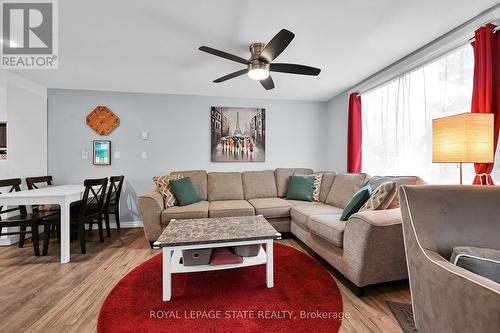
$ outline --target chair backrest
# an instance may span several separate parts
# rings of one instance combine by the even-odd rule
[[[118,205],[121,193],[124,177],[123,175],[119,176],[111,176],[109,181],[109,185],[105,206],[108,207]]]
[[[37,189],[50,186],[52,185],[52,176],[40,176],[36,177],[27,177],[26,179],[26,183],[29,191],[30,190]],[[33,205],[31,206],[34,211],[38,211],[40,209],[40,205]]]
[[[407,224],[415,229],[415,234],[422,248],[436,252],[448,259],[456,246],[466,246],[481,247],[500,250],[499,236],[500,232],[500,186],[446,185],[404,185],[400,191],[401,205],[403,216],[403,220],[407,219]]]
[[[45,185],[44,187],[53,185],[52,184],[52,176],[42,176],[38,177],[27,177],[26,180],[27,186],[29,190],[37,189],[40,188],[40,184],[44,184]]]
[[[106,177],[101,179],[88,179],[84,180],[84,184],[85,188],[81,202],[78,215],[79,218],[85,218],[85,217],[97,214],[102,214],[104,206],[105,200],[105,194],[108,180]]]
[[[0,180],[0,194],[3,193],[8,193],[21,191],[20,184],[21,186],[21,179],[19,178],[14,178],[12,179],[4,179]],[[22,205],[16,206],[8,206],[12,208],[10,208],[6,207],[4,210],[4,206],[0,205],[0,221],[1,219],[1,214],[12,212],[19,210],[20,214],[22,215],[26,215],[26,206]],[[2,188],[6,189],[2,191]]]

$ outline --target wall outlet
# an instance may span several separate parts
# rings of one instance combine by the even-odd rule
[[[146,131],[142,131],[141,134],[141,139],[144,140],[148,140],[149,138],[149,133]]]
[[[120,151],[115,151],[114,154],[114,158],[115,160],[119,160],[120,158]]]
[[[146,160],[147,158],[147,153],[146,152],[142,152],[141,155],[141,159]]]
[[[82,149],[81,155],[81,159],[83,160],[87,160],[88,158],[88,151],[84,149],[83,151]]]

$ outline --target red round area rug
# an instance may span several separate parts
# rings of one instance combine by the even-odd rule
[[[107,297],[101,308],[98,320],[98,333],[135,332],[253,332],[338,332],[343,315],[343,308],[341,295],[334,280],[321,264],[303,253],[290,247],[274,243],[274,288],[266,288],[265,265],[216,271],[172,274],[172,299],[168,302],[162,302],[162,255],[157,255],[135,268],[118,283]]]

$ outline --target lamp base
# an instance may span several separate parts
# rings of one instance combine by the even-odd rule
[[[459,165],[460,173],[460,185],[463,185],[463,171],[462,164],[460,161]]]

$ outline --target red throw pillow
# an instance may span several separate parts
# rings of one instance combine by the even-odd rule
[[[243,262],[243,258],[234,254],[235,253],[231,252],[229,248],[221,247],[223,248],[214,248],[211,258],[210,263],[210,265],[219,265],[234,264],[238,264]]]

